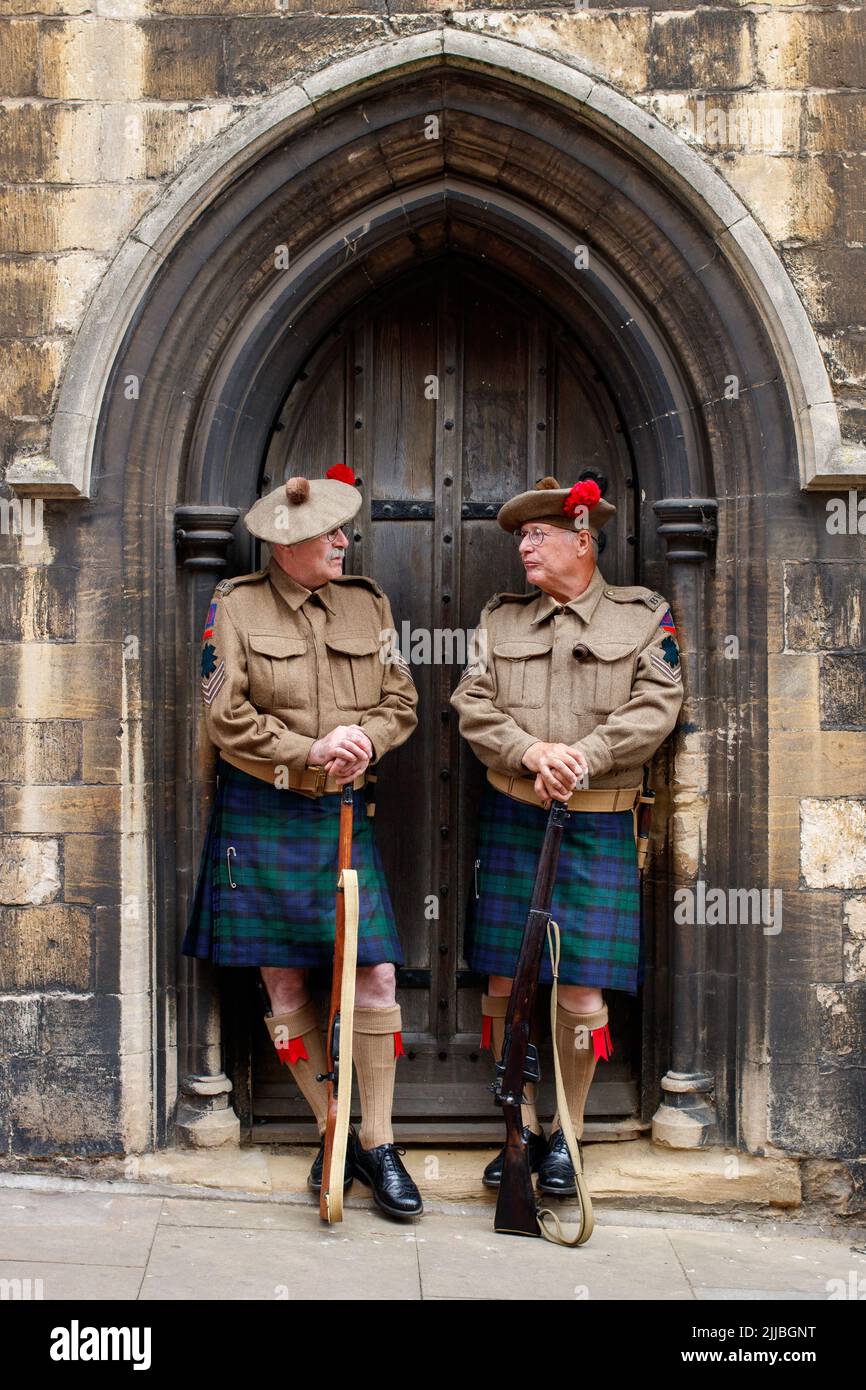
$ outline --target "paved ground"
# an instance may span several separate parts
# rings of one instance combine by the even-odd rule
[[[521,1280],[513,1281],[516,1239],[494,1235],[490,1206],[442,1204],[414,1224],[394,1223],[350,1199],[342,1226],[323,1228],[313,1206],[283,1196],[261,1200],[215,1193],[194,1197],[155,1195],[142,1185],[101,1184],[6,1176],[0,1189],[0,1280],[30,1280],[30,1295],[46,1299],[207,1300],[351,1299],[390,1300],[500,1299],[615,1300],[825,1300],[866,1298],[866,1232],[830,1231],[764,1219],[739,1220],[665,1213],[596,1210],[596,1229],[589,1243],[577,1251],[557,1248],[541,1240],[519,1240]],[[0,1298],[28,1291],[25,1284],[0,1284]]]

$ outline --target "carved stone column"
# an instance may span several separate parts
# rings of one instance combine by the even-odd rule
[[[712,556],[717,529],[717,500],[705,498],[667,498],[654,503],[659,533],[666,541],[668,572],[665,591],[672,606],[683,668],[684,699],[674,751],[670,809],[671,888],[694,888],[700,876],[706,838],[708,783],[705,641],[705,562]],[[713,1142],[719,1136],[712,1092],[715,1080],[706,1045],[706,992],[705,925],[670,925],[670,978],[671,1046],[669,1071],[661,1078],[662,1100],[653,1118],[653,1141],[671,1148],[698,1148]]]
[[[210,962],[179,955],[178,979],[179,1063],[179,1090],[175,1134],[179,1146],[195,1148],[239,1144],[240,1122],[229,1100],[232,1085],[223,1069],[219,994],[216,969]],[[181,679],[187,682],[186,690],[199,691],[198,640],[212,589],[226,567],[228,551],[239,512],[235,507],[203,506],[180,506],[175,509],[177,551],[184,578],[178,586],[178,631],[182,638],[183,659],[177,663]],[[213,750],[206,738],[196,699],[194,706],[197,716],[190,720],[185,736],[178,737],[178,857],[184,889],[177,897],[183,931],[194,891],[206,826],[202,821],[202,809],[207,814],[214,761]],[[189,708],[180,691],[178,708]]]

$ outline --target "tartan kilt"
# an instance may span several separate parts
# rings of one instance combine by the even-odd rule
[[[224,966],[331,967],[334,947],[340,803],[340,792],[313,798],[262,781],[221,760],[215,797],[182,952]],[[358,871],[360,917],[357,964],[403,963],[391,900],[362,791],[354,791],[352,867]]]
[[[640,916],[640,894],[632,811],[572,813],[565,827],[552,901],[552,916],[559,926],[561,938],[560,983],[621,990],[634,996],[645,975]],[[471,879],[463,949],[472,970],[513,978],[531,898],[548,815],[544,808],[514,800],[485,783],[480,807],[477,846],[477,895]],[[551,983],[550,953],[544,940],[540,981]]]

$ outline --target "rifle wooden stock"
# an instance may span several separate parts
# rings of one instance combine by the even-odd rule
[[[336,909],[335,942],[327,1042],[327,1070],[328,1100],[320,1204],[320,1219],[330,1222],[341,1221],[345,1157],[348,1127],[348,1101],[352,1087],[351,1018],[343,1019],[343,1006],[347,995],[346,984],[350,983],[353,1002],[357,950],[355,940],[348,960],[346,949],[346,871],[350,871],[352,852],[353,813],[353,788],[350,782],[343,786],[340,812],[338,868],[339,872]],[[348,971],[353,976],[351,981],[343,980]],[[346,1089],[341,1106],[341,1087]]]
[[[531,1174],[528,1146],[523,1136],[521,1105],[525,1081],[538,1079],[537,1053],[529,1041],[543,949],[551,916],[551,905],[564,827],[570,816],[565,802],[554,800],[551,804],[506,1015],[503,1048],[494,1089],[497,1103],[502,1105],[506,1126],[506,1146],[493,1228],[498,1232],[537,1237],[541,1235]]]

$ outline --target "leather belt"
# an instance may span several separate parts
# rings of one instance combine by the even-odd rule
[[[579,789],[573,792],[567,803],[569,811],[590,812],[634,810],[642,790],[641,786],[632,787],[601,789]],[[543,802],[534,789],[534,779],[504,775],[487,768],[487,779],[496,789],[518,801],[543,806]]]
[[[284,765],[243,758],[220,749],[220,759],[248,774],[275,786],[278,769],[280,773],[280,789],[290,789],[312,797],[339,792],[343,789],[334,777],[325,773],[324,767],[311,767],[301,771],[289,768]],[[360,773],[352,783],[354,789],[361,789],[366,783],[366,773]]]

